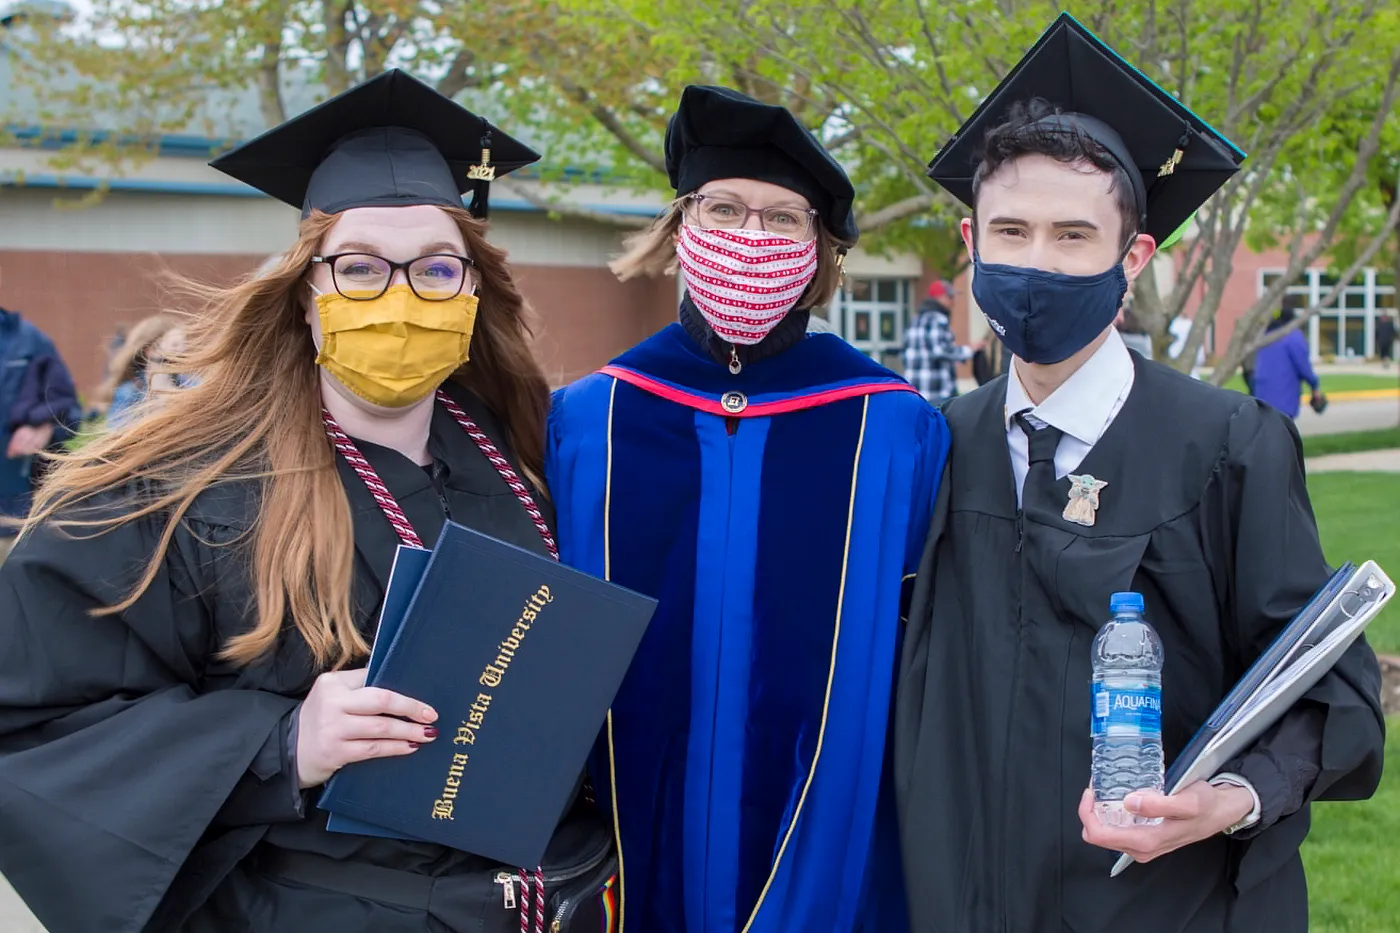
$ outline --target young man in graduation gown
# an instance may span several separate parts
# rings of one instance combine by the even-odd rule
[[[942,419],[908,384],[831,334],[807,334],[809,310],[828,301],[839,283],[839,254],[856,239],[850,183],[841,168],[789,112],[723,88],[689,87],[667,132],[667,163],[679,200],[614,268],[625,275],[679,264],[686,286],[679,321],[555,397],[546,463],[558,510],[564,560],[661,600],[610,715],[594,775],[600,801],[611,807],[621,851],[624,929],[640,933],[900,931],[906,927],[885,750],[904,579],[917,563],[947,442]]]
[[[1171,796],[1132,795],[1126,808],[1160,825],[1101,826],[1089,797],[1091,649],[1115,591],[1138,591],[1166,651],[1162,682],[1164,746],[1169,763],[1265,647],[1329,576],[1304,483],[1299,438],[1287,419],[1251,398],[1211,387],[1129,353],[1112,325],[1126,288],[1165,238],[1234,171],[1244,155],[1065,16],[934,160],[930,173],[973,210],[961,229],[974,263],[973,296],[1015,357],[1011,373],[946,406],[953,442],[904,642],[893,745],[912,929],[922,933],[1231,933],[1306,930],[1307,900],[1300,853],[1311,800],[1364,798],[1378,785],[1383,744],[1377,660],[1362,641],[1271,730],[1220,774]],[[1120,850],[1140,862],[1110,879]]]

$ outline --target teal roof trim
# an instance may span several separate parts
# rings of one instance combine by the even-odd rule
[[[156,156],[211,160],[216,155],[238,144],[240,139],[211,137],[183,134],[164,134],[152,139],[131,134],[121,135],[106,131],[87,132],[69,129],[54,129],[28,125],[8,125],[0,129],[0,137],[8,135],[18,141],[22,147],[53,151],[73,147],[82,143],[103,144],[115,137],[118,145],[149,148],[154,142]],[[609,177],[606,172],[565,167],[560,173],[564,179],[574,183],[610,184]],[[512,174],[519,178],[538,178],[543,176],[537,169],[527,168]]]
[[[174,181],[154,179],[113,178],[105,180],[105,186],[108,190],[161,194],[253,198],[266,199],[266,195],[246,185]],[[20,187],[79,190],[94,190],[104,187],[104,179],[85,177],[70,177],[53,174],[27,173],[20,182],[17,175],[0,173],[0,187]],[[577,207],[588,211],[625,216],[656,216],[658,210],[644,206],[628,205],[586,204]],[[523,199],[492,197],[490,204],[492,210],[528,213],[546,211]]]

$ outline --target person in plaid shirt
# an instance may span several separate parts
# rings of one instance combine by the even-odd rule
[[[930,285],[927,298],[921,303],[919,315],[906,331],[903,353],[905,378],[931,403],[936,405],[957,395],[956,364],[971,359],[975,348],[957,344],[950,325],[951,314],[945,302],[950,301],[956,292],[947,280],[936,280]]]

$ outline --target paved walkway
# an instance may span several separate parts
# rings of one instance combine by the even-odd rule
[[[1400,472],[1400,448],[1320,456],[1308,459],[1306,465],[1308,473],[1349,471],[1352,472]]]
[[[43,929],[2,877],[0,877],[0,930],[4,933],[44,933]]]
[[[1334,401],[1322,415],[1317,415],[1307,404],[1302,406],[1296,423],[1301,434],[1306,435],[1347,433],[1355,431],[1383,429],[1400,425],[1400,399],[1365,399],[1352,401]]]

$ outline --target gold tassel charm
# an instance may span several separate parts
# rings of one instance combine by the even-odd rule
[[[469,167],[467,175],[468,180],[491,182],[495,180],[496,171],[495,166],[491,164],[490,134],[482,139],[482,147],[480,163]]]
[[[1158,178],[1173,175],[1177,167],[1184,157],[1184,150],[1181,148],[1177,148],[1169,159],[1163,163],[1159,170]]]

